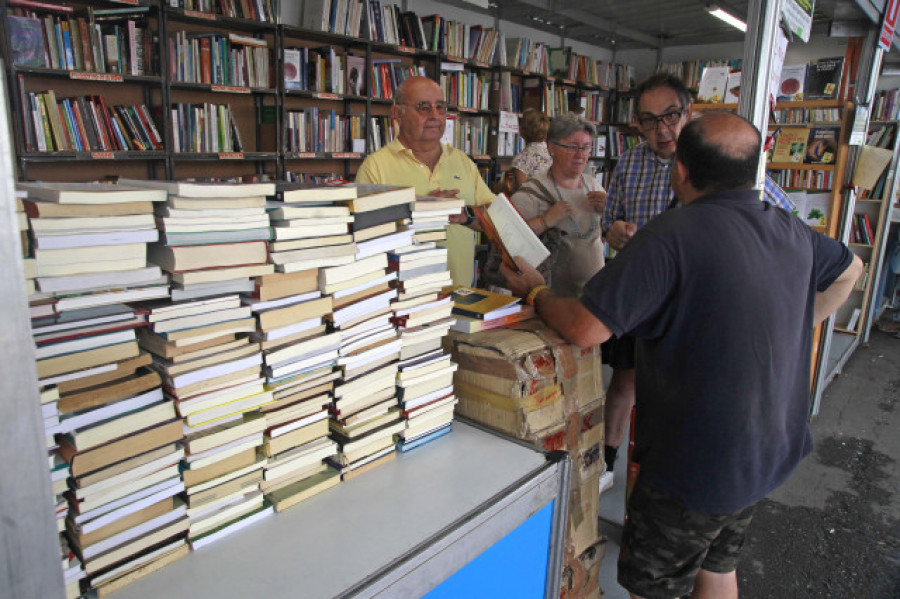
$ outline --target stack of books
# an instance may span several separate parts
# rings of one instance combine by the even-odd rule
[[[334,204],[334,200],[356,198],[356,186],[314,186],[290,183],[279,183],[273,201],[268,202],[269,214],[272,222],[274,240],[271,246],[271,259],[277,271],[287,273],[346,264],[353,262],[356,250],[350,231],[354,219],[348,206]]]
[[[258,278],[252,294],[243,298],[244,303],[251,307],[257,317],[257,332],[253,334],[264,350],[266,387],[273,395],[273,403],[262,407],[267,420],[263,447],[267,460],[262,489],[277,511],[283,510],[339,482],[339,473],[323,464],[323,459],[336,454],[336,445],[328,436],[328,405],[333,384],[340,374],[334,370],[341,338],[340,332],[326,332],[322,319],[332,312],[332,298],[321,294],[318,288],[318,269],[290,273],[278,273]]]
[[[24,203],[35,248],[35,258],[25,261],[26,276],[34,280],[36,289],[29,289],[42,409],[50,456],[51,479],[56,498],[57,523],[67,537],[61,547],[67,592],[79,595],[82,577],[93,588],[111,589],[183,554],[186,519],[172,498],[181,488],[176,464],[180,458],[175,442],[183,437],[172,403],[163,399],[159,376],[146,369],[151,359],[137,348],[135,329],[146,322],[145,316],[121,303],[131,298],[164,297],[169,291],[158,268],[146,265],[147,243],[156,239],[151,203],[166,198],[164,193],[103,184],[26,184],[20,186],[28,195]]]
[[[452,300],[440,291],[448,282],[447,249],[434,246],[434,242],[424,242],[397,249],[389,254],[389,268],[397,274],[398,299],[392,304],[392,320],[400,331],[402,347],[396,384],[403,416],[407,425],[398,436],[398,448],[403,451],[413,448],[449,432],[456,400],[452,388],[452,379],[456,366],[441,347],[441,341],[453,322],[451,313],[453,306]]]
[[[441,198],[429,196],[417,196],[412,211],[410,221],[405,227],[413,233],[413,240],[417,243],[433,241],[442,241],[446,239],[446,227],[449,223],[449,216],[460,213],[465,204],[463,200],[455,198]]]
[[[261,374],[263,358],[259,343],[249,337],[258,330],[251,305],[246,305],[236,291],[250,292],[255,286],[251,277],[271,275],[273,268],[268,262],[268,221],[265,211],[265,196],[274,192],[274,184],[200,183],[153,181],[140,183],[169,191],[165,207],[156,213],[161,223],[211,225],[202,239],[168,238],[150,248],[150,256],[179,286],[181,301],[145,305],[151,325],[140,337],[141,346],[154,354],[153,367],[161,374],[166,396],[174,400],[186,436],[183,466],[185,509],[190,520],[188,539],[193,548],[203,547],[273,512],[260,489],[266,459],[256,455],[262,444],[266,421],[259,408],[274,401]],[[248,231],[264,239],[250,240],[239,237]],[[239,224],[230,225],[232,212]]]
[[[534,311],[533,307],[522,304],[518,298],[481,289],[475,289],[462,286],[455,286],[445,290],[450,293],[454,303],[453,311],[456,321],[450,329],[469,334],[504,326],[525,320],[534,316]]]
[[[340,446],[340,453],[328,461],[341,471],[344,479],[392,458],[394,454],[394,435],[404,426],[397,405],[395,381],[401,343],[391,321],[390,303],[397,295],[391,284],[397,276],[388,272],[387,252],[411,241],[411,235],[398,231],[398,221],[409,217],[409,207],[414,199],[414,189],[360,184],[356,189],[356,197],[338,200],[350,208],[354,218],[351,228],[358,249],[353,262],[345,265],[323,268],[319,271],[319,289],[333,298],[333,312],[329,319],[329,328],[341,334],[337,363],[341,370],[341,376],[333,392],[330,425],[332,436]]]
[[[36,293],[33,298],[40,299],[56,313],[139,300],[168,296],[168,287],[158,268],[147,265],[147,244],[157,240],[158,236],[153,219],[153,203],[165,200],[165,192],[114,185],[91,183],[21,183],[18,187],[29,195],[23,206],[29,217],[34,250]]]

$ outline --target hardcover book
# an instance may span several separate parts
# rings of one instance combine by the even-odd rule
[[[843,57],[833,57],[814,60],[807,64],[806,89],[805,100],[827,99],[837,99],[843,70],[844,61]]]
[[[40,19],[33,17],[15,16],[10,14],[7,21],[9,40],[13,63],[20,66],[44,67],[49,66],[45,50],[42,24]]]

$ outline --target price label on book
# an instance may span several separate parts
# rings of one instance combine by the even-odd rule
[[[477,112],[477,109],[469,107],[458,107],[458,110],[461,112],[473,113]]]
[[[307,158],[316,158],[316,153],[307,152],[305,153],[298,153],[294,155],[294,158],[304,159]]]
[[[251,90],[247,87],[231,86],[213,85],[209,88],[214,92],[233,93],[249,94]]]
[[[192,10],[184,10],[183,13],[185,16],[203,19],[210,20],[216,20],[217,16],[215,14],[203,12]]]
[[[446,60],[454,62],[466,62],[466,59],[459,57],[455,56],[447,55]]]
[[[90,152],[90,159],[115,159],[115,152]]]
[[[489,66],[487,63],[479,61],[472,61],[472,64],[477,67],[482,68],[488,68]]]
[[[332,93],[313,93],[313,97],[317,99],[336,100],[340,100],[340,95]]]
[[[233,152],[231,153],[219,153],[218,155],[219,159],[243,159],[245,155],[241,152]]]
[[[397,49],[398,52],[406,53],[411,54],[415,54],[416,51],[415,48],[408,47],[404,46],[398,46]]]
[[[334,158],[347,159],[356,158],[360,158],[361,156],[360,154],[351,152],[343,152],[339,153],[333,153],[332,156]]]
[[[571,85],[575,85],[576,83],[574,80],[570,79],[563,79],[561,80],[563,84]]]
[[[101,81],[105,82],[120,83],[124,81],[123,77],[120,75],[83,72],[70,72],[69,77],[74,80]]]

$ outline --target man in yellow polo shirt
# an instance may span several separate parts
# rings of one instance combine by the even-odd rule
[[[396,90],[391,111],[391,119],[399,122],[399,132],[397,138],[366,158],[356,176],[357,182],[413,186],[417,194],[462,198],[468,206],[490,203],[494,196],[482,179],[475,164],[464,152],[449,145],[442,145],[440,141],[445,129],[447,106],[441,89],[436,82],[425,77],[416,76],[405,80]],[[447,231],[448,264],[454,284],[470,285],[474,283],[474,261],[475,231],[481,230],[479,220],[464,212],[450,217],[451,224]]]

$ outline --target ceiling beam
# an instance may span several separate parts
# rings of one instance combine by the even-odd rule
[[[578,23],[617,37],[625,38],[645,44],[649,48],[656,48],[660,46],[658,38],[630,28],[621,26],[581,10],[561,8],[552,0],[518,0],[522,4],[563,15]]]

